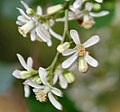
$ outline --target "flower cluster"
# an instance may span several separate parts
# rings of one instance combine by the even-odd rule
[[[78,66],[78,71],[84,73],[82,72],[87,72],[88,68],[88,64],[92,66],[97,68],[98,64],[97,60],[90,56],[90,54],[87,49],[91,46],[94,45],[99,42],[100,38],[98,35],[94,35],[87,40],[87,41],[82,44],[78,33],[75,29],[73,29],[69,31],[68,25],[68,21],[74,20],[76,21],[77,20],[79,24],[83,27],[87,29],[91,28],[95,22],[94,17],[100,17],[109,14],[109,12],[107,11],[102,11],[98,13],[92,12],[92,9],[94,5],[95,4],[85,0],[75,0],[71,6],[69,0],[65,0],[65,4],[60,4],[53,6],[47,8],[46,14],[43,14],[41,6],[37,6],[37,10],[35,11],[26,4],[25,2],[21,1],[25,9],[25,13],[21,8],[17,8],[21,15],[17,18],[16,24],[19,25],[18,30],[20,34],[24,37],[27,37],[29,33],[30,35],[31,41],[35,41],[36,40],[38,41],[47,43],[48,47],[52,45],[52,41],[51,38],[52,36],[61,41],[61,42],[57,47],[57,52],[55,57],[53,61],[50,65],[49,67],[45,68],[41,67],[37,70],[36,71],[33,67],[33,59],[29,56],[26,63],[24,59],[20,54],[17,54],[18,59],[25,70],[17,70],[17,69],[13,72],[13,76],[19,79],[21,79],[26,80],[23,82],[24,86],[24,91],[25,97],[29,97],[30,95],[30,87],[32,87],[32,89],[35,95],[36,99],[40,102],[46,102],[48,98],[49,100],[53,106],[59,110],[62,110],[62,106],[55,97],[63,97],[63,92],[59,89],[55,87],[57,83],[63,90],[67,88],[69,84],[73,83],[75,80],[75,76],[71,70],[70,68],[76,63]],[[64,22],[64,25],[63,36],[54,32],[52,28],[56,22],[60,22],[60,21]],[[56,18],[58,14],[62,13],[63,11],[65,15],[63,18]],[[63,62],[58,59],[60,58],[58,57],[63,58],[67,56],[71,56],[63,61]],[[95,0],[96,2],[100,3],[104,2],[101,0]],[[66,41],[66,40],[70,40],[71,41]]]
[[[80,25],[85,28],[88,29],[90,28],[95,24],[94,17],[101,17],[109,14],[109,12],[107,11],[102,11],[97,13],[93,12],[92,13],[92,9],[94,5],[94,4],[90,2],[85,2],[85,0],[77,0],[73,3],[74,4],[69,7],[70,10],[68,14],[68,20],[77,20]],[[58,22],[62,21],[65,21],[65,17],[63,18],[59,18],[55,21],[60,21]],[[82,8],[85,3],[85,7],[83,10]],[[101,0],[96,0],[97,2],[101,2]]]

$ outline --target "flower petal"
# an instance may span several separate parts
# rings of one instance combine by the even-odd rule
[[[53,79],[53,85],[57,83],[58,79],[58,75],[59,74],[55,73]]]
[[[74,9],[81,8],[81,6],[84,1],[85,0],[77,0],[73,3],[73,7],[76,8]]]
[[[31,41],[35,41],[37,36],[35,30],[31,30],[30,35]]]
[[[101,3],[104,1],[102,0],[95,0],[96,2]]]
[[[49,94],[48,92],[48,97],[53,106],[59,110],[62,110],[62,106],[53,96],[51,92]]]
[[[50,21],[50,26],[53,26],[55,22],[54,21],[53,19],[48,20]]]
[[[29,21],[28,19],[21,15],[17,17],[17,21],[18,20],[24,23],[24,24]]]
[[[109,14],[109,11],[102,11],[98,13],[90,12],[90,16],[95,17],[100,17],[105,16]]]
[[[43,84],[46,85],[47,84],[47,80],[46,75],[47,75],[45,69],[41,67],[39,69],[39,76]]]
[[[64,16],[63,18],[59,18],[54,21],[58,22],[64,22],[65,20]]]
[[[31,69],[33,65],[33,59],[30,57],[28,57],[27,62],[27,66]]]
[[[49,31],[52,36],[59,40],[63,40],[62,36],[56,33],[50,28],[49,27]]]
[[[93,67],[97,67],[98,65],[98,64],[97,60],[96,60],[89,55],[87,54],[86,53],[85,57],[84,57],[88,64],[92,66]]]
[[[62,65],[63,68],[67,68],[71,66],[77,58],[78,56],[75,52],[74,54],[63,62]]]
[[[15,78],[20,79],[21,79],[21,77],[20,72],[22,71],[15,69],[17,70],[14,70],[12,74]]]
[[[55,94],[56,96],[63,97],[63,93],[58,89],[57,88],[53,88],[52,87],[51,92]]]
[[[25,8],[26,9],[30,8],[29,7],[28,4],[21,0],[21,2]]]
[[[31,18],[22,10],[23,9],[17,8],[21,15],[25,17],[26,19],[30,20]]]
[[[31,80],[33,79],[28,79],[22,83],[25,85],[28,85],[34,88],[39,89],[44,89],[44,86],[40,85],[39,85],[36,83]]]
[[[88,11],[91,11],[93,6],[93,4],[89,2],[88,1],[85,5],[85,9]]]
[[[16,24],[21,26],[25,24],[24,23],[18,20],[17,19]]]
[[[72,54],[75,53],[76,50],[74,49],[68,49],[62,52],[63,57],[64,56],[67,56]]]
[[[30,95],[30,87],[28,85],[24,85],[24,95],[25,97],[29,97]]]
[[[61,88],[66,89],[68,85],[67,81],[63,75],[61,73],[59,76],[59,83],[61,87]]]
[[[17,54],[17,56],[22,66],[27,70],[29,70],[29,66],[28,68],[27,64],[24,59],[20,54]]]
[[[91,37],[85,42],[83,44],[84,47],[87,48],[99,42],[100,39],[98,35],[95,35]]]
[[[51,46],[52,45],[51,38],[51,37],[48,31],[47,31],[40,23],[36,29],[36,32],[37,34],[40,38],[41,39],[45,42],[47,42],[48,46]]]
[[[37,6],[37,13],[38,15],[42,15],[42,11],[43,13],[42,8],[41,6]]]
[[[80,44],[80,41],[78,33],[76,30],[70,30],[70,33],[71,37],[77,46],[78,45]]]

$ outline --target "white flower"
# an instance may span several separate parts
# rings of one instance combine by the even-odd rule
[[[90,28],[95,24],[94,17],[100,17],[108,15],[110,13],[107,11],[103,11],[96,13],[95,13],[91,11],[93,7],[93,4],[89,2],[86,2],[85,5],[85,9],[82,10],[81,8],[82,4],[86,1],[84,0],[77,0],[72,4],[74,5],[70,6],[70,10],[72,11],[69,11],[68,18],[68,20],[77,20],[79,24],[80,23],[82,27],[83,25],[83,27],[88,29],[89,28]],[[65,21],[65,18],[60,18],[55,21]]]
[[[42,17],[42,8],[39,6],[38,5],[36,13],[30,8],[29,7],[25,2],[21,1],[21,2],[25,8],[27,13],[27,15],[22,9],[18,8],[17,8],[19,11],[21,15],[19,16],[18,17],[16,23],[17,24],[21,26],[18,29],[21,34],[25,37],[26,37],[29,32],[30,34],[31,41],[33,41],[37,40],[41,42],[41,41],[46,42],[48,46],[51,46],[52,44],[51,39],[51,35],[52,35],[57,38],[57,39],[62,40],[62,37],[54,32],[50,27],[54,25],[54,21],[52,20],[45,21],[47,22],[51,25],[48,27],[44,24],[46,23],[43,23],[39,22],[40,18],[41,15]]]
[[[47,100],[47,96],[48,98],[54,107],[58,109],[58,110],[62,110],[62,105],[55,99],[54,95],[61,97],[63,96],[62,92],[58,89],[54,87],[51,85],[50,84],[48,81],[47,76],[46,70],[44,68],[40,67],[39,70],[39,76],[41,80],[41,81],[43,84],[44,85],[39,85],[31,80],[28,80],[23,83],[26,84],[34,88],[33,90],[36,96],[36,99],[40,101],[40,102],[44,102]]]
[[[34,75],[38,73],[39,72],[35,71],[32,67],[33,65],[33,61],[31,57],[28,57],[27,62],[27,64],[25,61],[23,57],[19,54],[17,54],[17,56],[21,64],[24,68],[25,69],[27,70],[22,71],[24,70],[20,71],[22,70],[17,70],[17,69],[13,71],[12,75],[16,78],[21,79],[27,79]],[[24,85],[24,93],[25,97],[29,97],[30,93],[30,87],[28,85]]]
[[[88,68],[87,65],[87,63],[92,66],[95,67],[99,66],[98,65],[98,62],[93,58],[91,57],[86,49],[87,48],[99,42],[99,36],[95,35],[93,36],[85,42],[82,44],[81,43],[79,37],[79,36],[76,30],[71,30],[70,33],[71,37],[76,45],[76,47],[72,49],[68,49],[63,52],[62,53],[63,56],[66,56],[73,55],[71,56],[62,63],[62,67],[65,68],[69,68],[78,58],[79,64],[79,71],[84,72],[86,72]]]
[[[33,64],[33,61],[31,57],[28,57],[27,62],[27,64],[25,61],[23,57],[19,54],[17,54],[18,59],[25,70],[24,71],[22,70],[23,71],[19,70],[16,69],[12,74],[13,76],[19,79],[26,79],[37,73],[37,71],[32,68]]]
[[[57,65],[56,71],[55,69],[53,80],[53,84],[57,84],[56,83],[59,79],[59,83],[61,87],[61,88],[66,89],[68,85],[68,83],[63,73],[64,70],[62,68],[60,64],[58,67]]]

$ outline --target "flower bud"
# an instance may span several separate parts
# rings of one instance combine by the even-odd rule
[[[32,76],[32,74],[28,71],[21,71],[20,74],[21,79],[26,79]]]
[[[35,13],[33,9],[29,8],[26,10],[26,13],[29,15],[33,15]]]
[[[100,10],[101,9],[101,5],[97,3],[93,4],[93,9],[96,10]]]
[[[57,50],[58,51],[61,53],[70,47],[70,43],[68,42],[66,42],[60,45],[58,45]]]
[[[57,12],[58,11],[63,9],[63,6],[61,4],[57,4],[59,5],[52,6],[47,9],[47,13],[49,14],[53,14]]]
[[[73,83],[75,79],[74,75],[70,72],[66,73],[64,75],[68,83]]]
[[[23,35],[25,38],[27,34],[27,33],[31,31],[35,26],[35,21],[32,20],[28,22],[27,23],[20,27],[18,27],[18,29],[19,33]]]
[[[79,59],[79,63],[78,68],[80,72],[86,72],[88,69],[88,65],[85,59],[83,58],[85,57],[80,57]]]
[[[35,76],[32,80],[38,84],[41,84],[42,83],[39,77],[40,76]]]

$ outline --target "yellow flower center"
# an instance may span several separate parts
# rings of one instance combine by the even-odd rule
[[[47,99],[47,94],[46,93],[42,91],[39,91],[35,93],[36,95],[36,99],[40,101],[41,102],[45,102]]]
[[[79,56],[84,56],[85,55],[87,51],[86,50],[83,46],[81,46],[77,48],[77,53],[78,51]]]

